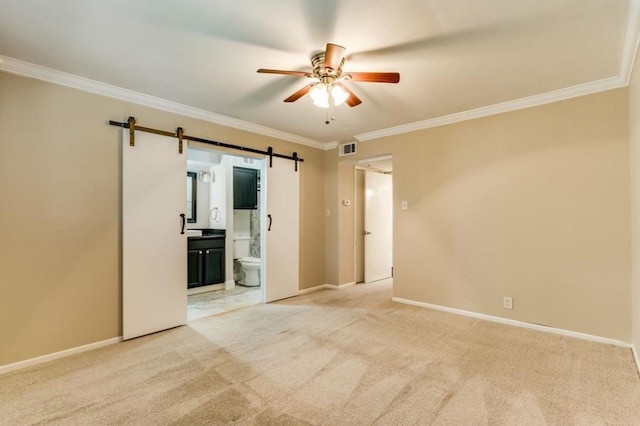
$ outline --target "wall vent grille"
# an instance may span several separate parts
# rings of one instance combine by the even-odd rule
[[[356,154],[357,147],[356,142],[350,142],[352,143],[348,143],[339,145],[339,156],[343,156],[352,155]]]

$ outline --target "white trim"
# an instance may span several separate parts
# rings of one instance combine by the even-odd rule
[[[638,371],[639,376],[640,374],[640,356],[636,347],[635,344],[632,344],[631,346],[631,350],[633,355],[636,367]]]
[[[340,144],[338,141],[333,141],[331,142],[325,143],[323,148],[325,151],[338,148]]]
[[[612,77],[567,88],[496,104],[453,114],[374,131],[358,135],[354,138],[360,142],[431,128],[460,122],[504,113],[569,99],[627,86],[625,79],[621,77]]]
[[[396,297],[392,297],[392,301],[400,303],[422,307],[450,313],[489,321],[508,325],[540,331],[585,340],[628,348],[633,347],[630,343],[608,338],[562,329],[524,322],[516,320],[499,317],[453,308],[400,298]]]
[[[355,135],[354,139],[359,142],[431,128],[523,109],[628,86],[640,40],[640,0],[629,0],[629,8],[618,76],[604,79],[475,109]],[[303,145],[326,151],[338,148],[340,142],[332,141],[327,143],[240,120],[137,92],[82,77],[0,55],[0,70],[57,84],[177,114]]]
[[[338,290],[350,287],[356,285],[356,283],[354,282],[349,282],[351,283],[347,283],[338,285],[330,284],[326,284],[327,288],[336,289]]]
[[[330,288],[332,287],[328,284],[324,284],[320,285],[308,288],[302,289],[298,291],[298,295],[302,295],[321,290]]]
[[[385,155],[367,158],[361,159],[357,161],[357,164],[362,164],[366,163],[379,161],[390,160],[393,158],[392,154],[388,154],[390,155]]]
[[[355,281],[348,283],[339,285],[329,284],[322,284],[317,286],[299,290],[297,295],[301,295],[320,290],[326,289],[339,290],[356,285]]]
[[[113,338],[81,346],[76,347],[53,353],[25,360],[6,365],[0,366],[0,374],[6,373],[17,370],[22,369],[69,356],[80,353],[85,352],[107,346],[118,343],[122,341],[122,336]]]
[[[224,290],[231,290],[235,288],[235,281],[232,279],[228,280],[227,279],[224,283]]]
[[[625,81],[625,85],[629,85],[640,38],[640,0],[629,0],[629,8],[627,16],[627,23],[621,58],[619,74]]]
[[[331,149],[323,142],[244,121],[152,96],[82,77],[0,55],[0,70],[10,73],[32,78],[92,93],[181,115],[221,125],[291,142],[323,150]]]

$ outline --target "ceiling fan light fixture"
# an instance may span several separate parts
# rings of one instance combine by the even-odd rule
[[[339,105],[344,103],[347,99],[349,95],[342,87],[338,86],[332,86],[331,91],[332,96],[334,101],[334,105]]]
[[[322,83],[317,83],[311,87],[309,93],[314,105],[324,108],[328,108],[330,105],[330,98],[332,98],[332,103],[335,107],[345,102],[348,97],[348,93],[339,86],[329,85]]]
[[[328,108],[329,107],[327,86],[323,83],[317,83],[310,88],[309,95],[312,100],[314,105],[324,108]]]

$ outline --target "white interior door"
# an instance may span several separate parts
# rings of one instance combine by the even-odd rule
[[[273,167],[266,166],[267,173],[266,186],[267,205],[266,234],[267,245],[265,267],[266,282],[265,295],[265,301],[269,302],[298,295],[299,286],[299,181],[300,171],[295,172],[293,161],[273,157]],[[298,163],[299,171],[302,165]]]
[[[129,339],[185,324],[187,317],[187,234],[181,234],[182,224],[181,214],[186,210],[186,144],[182,154],[178,153],[178,139],[139,132],[135,132],[135,146],[129,146],[129,135],[126,129],[123,135],[122,186],[122,218],[123,312],[123,339]]]
[[[364,281],[370,282],[388,278],[392,276],[392,202],[392,175],[369,171],[365,171],[365,216],[364,220],[365,238],[364,249],[365,262]]]

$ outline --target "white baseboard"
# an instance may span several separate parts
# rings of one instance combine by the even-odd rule
[[[337,290],[352,286],[356,284],[354,281],[350,283],[343,284],[341,285],[327,284],[323,284],[316,286],[304,289],[302,289],[298,291],[298,295],[301,295],[320,290],[325,289],[330,289]]]
[[[353,286],[357,283],[353,282],[349,282],[351,283],[339,284],[341,285],[325,284],[328,287],[326,288],[337,289],[342,289]]]
[[[638,371],[639,376],[640,374],[640,357],[637,349],[634,343],[631,346],[631,350],[634,358],[636,367]]]
[[[570,337],[601,343],[629,348],[633,347],[630,343],[594,335],[535,324],[499,317],[437,305],[400,298],[392,297],[392,301],[441,311],[469,317],[485,320],[508,325],[540,331]]]
[[[84,352],[118,343],[122,341],[122,336],[113,338],[81,346],[76,347],[53,353],[25,360],[5,365],[0,366],[0,374],[6,373],[40,364],[72,355]]]
[[[321,290],[331,288],[329,284],[322,284],[320,285],[304,289],[302,289],[298,291],[298,295],[301,295]]]

